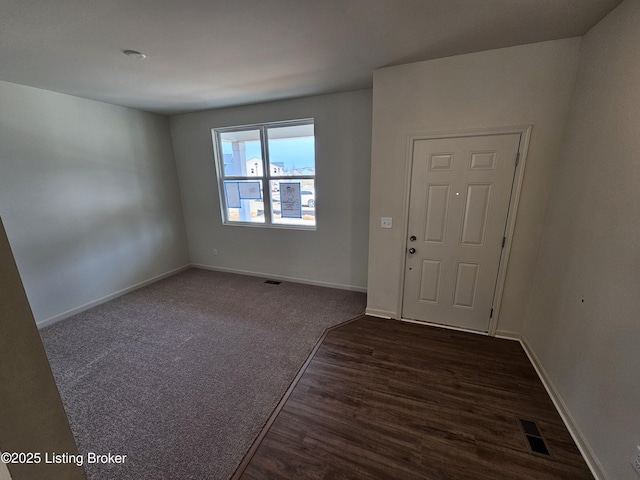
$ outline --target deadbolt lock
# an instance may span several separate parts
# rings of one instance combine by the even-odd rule
[[[410,241],[415,242],[417,238],[415,235],[413,235],[410,237]]]

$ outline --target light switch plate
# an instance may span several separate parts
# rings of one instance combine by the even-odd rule
[[[381,217],[381,228],[388,228],[388,229],[392,228],[392,218],[390,217]]]

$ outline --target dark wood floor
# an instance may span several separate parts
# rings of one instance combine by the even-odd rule
[[[235,474],[243,479],[450,479],[498,480],[594,479],[589,471],[522,348],[517,342],[369,317],[364,317],[328,333],[244,470]],[[537,422],[552,456],[545,457],[529,453],[517,417]]]

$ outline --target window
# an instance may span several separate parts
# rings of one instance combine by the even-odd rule
[[[313,119],[216,129],[212,130],[223,220],[225,224],[239,225],[270,226],[288,228],[315,229],[316,223],[315,166],[315,143]]]

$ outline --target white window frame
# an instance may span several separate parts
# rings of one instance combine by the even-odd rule
[[[301,119],[217,128],[212,129],[213,144],[220,205],[223,225],[236,226],[246,226],[262,228],[272,228],[316,231],[318,222],[317,211],[317,204],[314,204],[314,225],[272,223],[272,197],[270,185],[271,181],[281,181],[290,182],[298,180],[313,180],[315,185],[314,194],[317,189],[316,175],[273,175],[270,170],[270,165],[267,130],[270,128],[303,125],[316,125],[313,118]],[[262,154],[262,176],[248,175],[225,175],[224,166],[224,160],[221,145],[220,134],[227,132],[249,131],[247,130],[259,130]],[[227,217],[229,211],[224,185],[224,181],[247,181],[261,181],[264,210],[264,222],[252,222],[231,220]],[[314,153],[314,172],[315,170],[315,151]]]

